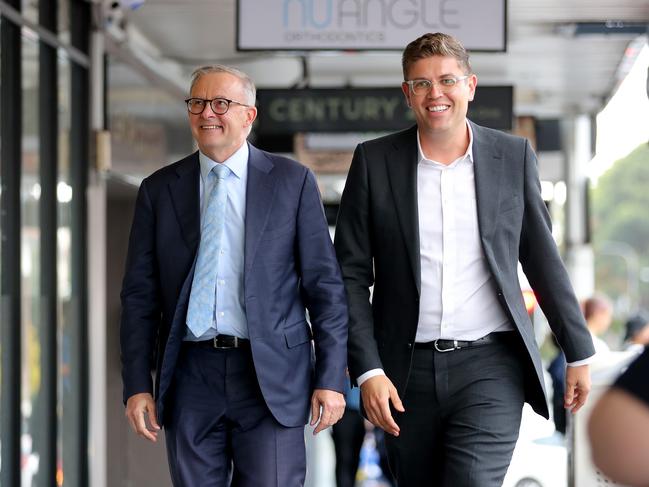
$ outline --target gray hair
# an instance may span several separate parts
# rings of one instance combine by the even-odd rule
[[[247,104],[254,107],[256,99],[256,88],[252,79],[244,72],[236,68],[219,64],[209,65],[200,67],[194,70],[191,76],[190,93],[193,89],[197,81],[204,75],[215,73],[227,73],[232,75],[239,79],[246,94],[248,99]]]

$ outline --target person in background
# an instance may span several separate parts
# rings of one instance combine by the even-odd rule
[[[585,300],[583,304],[583,310],[586,321],[587,327],[591,334],[596,354],[606,353],[610,351],[610,347],[601,337],[609,328],[612,322],[612,315],[613,311],[612,304],[609,298],[603,294],[597,293]]]
[[[625,327],[624,346],[626,350],[635,350],[641,353],[645,346],[649,344],[649,319],[645,312],[640,312],[627,320]]]
[[[644,352],[628,368],[596,404],[589,420],[588,429],[593,460],[598,469],[611,479],[621,485],[636,487],[647,487],[649,483],[649,349],[645,347]]]
[[[332,437],[334,444],[336,463],[335,469],[336,487],[354,487],[359,463],[360,453],[366,432],[363,419],[359,412],[360,395],[358,389],[353,389],[348,386],[345,396],[346,402],[345,412],[343,416],[332,428]]]
[[[138,193],[121,296],[123,308],[120,333],[125,412],[133,431],[153,442],[163,424],[172,481],[176,487],[224,487],[231,484],[249,487],[295,487],[303,484],[306,470],[304,428],[310,410],[315,434],[335,423],[343,415],[348,317],[345,292],[314,175],[308,169],[293,160],[259,150],[246,141],[257,114],[254,83],[245,73],[225,65],[199,67],[193,74],[187,105],[188,122],[199,150],[143,179]]]
[[[375,435],[375,443],[379,459],[379,465],[384,476],[390,483],[391,475],[388,463],[383,434],[382,430],[366,422],[360,413],[360,392],[358,388],[352,388],[348,386],[346,393],[346,406],[344,415],[332,428],[332,436],[334,445],[336,460],[335,474],[337,487],[354,487],[363,444],[367,431],[366,425],[370,425],[371,433]]]
[[[597,293],[585,300],[582,305],[585,320],[596,350],[595,360],[598,355],[610,352],[609,346],[598,336],[607,331],[612,321],[612,305],[609,299],[601,293]],[[565,435],[567,422],[566,411],[562,399],[565,392],[565,384],[566,358],[555,337],[553,335],[553,341],[558,350],[556,355],[547,368],[552,380],[553,394],[552,400],[553,418],[556,430],[560,433]]]
[[[590,389],[589,361],[595,350],[552,234],[549,215],[541,194],[535,154],[527,140],[467,121],[467,109],[476,92],[477,77],[471,69],[468,53],[457,39],[442,33],[428,33],[409,43],[402,54],[403,93],[417,123],[406,130],[360,144],[356,147],[340,206],[334,242],[346,286],[350,313],[348,351],[350,377],[359,385],[366,418],[385,431],[391,470],[400,486],[494,487],[502,485],[518,437],[523,405],[527,400],[538,413],[548,418],[541,359],[520,287],[517,267],[520,263],[567,358],[565,404],[574,413],[584,405]]]

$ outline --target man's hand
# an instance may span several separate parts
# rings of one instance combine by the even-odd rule
[[[140,436],[153,442],[157,442],[157,431],[161,429],[157,423],[155,401],[150,393],[137,393],[127,399],[126,410],[125,414],[133,430]],[[152,429],[148,429],[145,416],[147,416]]]
[[[385,431],[395,436],[399,435],[400,429],[393,418],[390,409],[390,400],[396,410],[400,412],[405,411],[396,389],[390,380],[384,375],[380,375],[369,378],[361,384],[361,392],[363,403],[368,419],[375,425],[381,428]]]
[[[585,404],[587,398],[591,388],[591,383],[589,365],[583,365],[581,366],[566,366],[566,374],[564,402],[564,407],[574,414]]]
[[[314,435],[334,424],[343,416],[345,408],[345,402],[344,395],[335,391],[323,389],[315,389],[312,396],[311,403],[311,426],[317,425],[313,432]]]

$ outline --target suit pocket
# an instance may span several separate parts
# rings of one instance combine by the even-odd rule
[[[284,329],[285,340],[288,348],[292,348],[305,343],[310,342],[312,338],[310,329],[308,325],[305,321],[301,321],[297,323],[292,325]]]
[[[499,211],[500,213],[504,213],[510,211],[519,207],[520,205],[520,199],[518,195],[515,195],[507,200],[501,201]]]

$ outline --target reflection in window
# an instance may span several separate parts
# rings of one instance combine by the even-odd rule
[[[41,321],[40,278],[40,225],[39,202],[41,191],[39,180],[39,164],[38,45],[35,40],[23,36],[22,41],[22,93],[23,105],[22,120],[23,124],[21,173],[21,317],[22,349],[21,380],[22,391],[21,404],[21,473],[23,485],[32,485],[31,479],[38,473],[40,453],[36,447],[38,443],[36,436],[45,428],[37,422],[40,415],[33,413],[41,406],[41,353],[39,336]]]
[[[58,65],[59,141],[57,191],[57,219],[58,223],[57,234],[57,309],[58,361],[57,447],[57,485],[63,485],[64,477],[64,466],[68,464],[67,456],[74,453],[72,437],[77,434],[77,423],[73,413],[75,409],[72,405],[78,387],[73,387],[70,370],[78,365],[72,363],[71,342],[71,334],[74,329],[72,303],[71,231],[70,227],[72,215],[71,210],[71,203],[74,196],[72,191],[69,143],[70,139],[70,95],[70,62],[66,56],[60,54]]]
[[[21,12],[24,18],[32,22],[39,23],[38,0],[21,0]]]
[[[58,13],[57,14],[57,20],[58,24],[57,29],[59,38],[63,43],[70,44],[70,0],[57,0]]]
[[[107,76],[110,80],[108,90],[108,110],[111,138],[112,170],[117,173],[142,178],[163,166],[184,157],[193,150],[191,133],[187,121],[187,108],[181,96],[174,97],[164,90],[155,86],[126,64],[111,56],[109,60]]]

